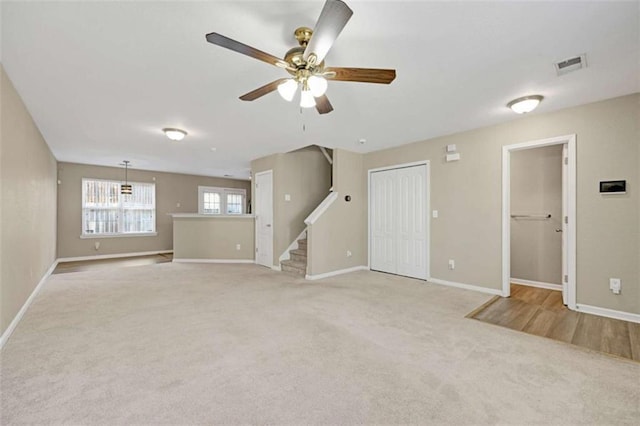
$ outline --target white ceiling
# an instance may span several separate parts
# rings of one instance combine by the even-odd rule
[[[200,2],[2,2],[2,63],[58,160],[112,166],[127,158],[135,168],[216,176],[248,177],[250,160],[276,152],[284,152],[312,144],[365,152],[517,119],[504,105],[513,98],[536,93],[546,96],[536,114],[640,91],[640,2],[492,2],[346,1],[355,13],[327,57],[327,66],[395,68],[398,76],[391,86],[331,81],[327,94],[336,110],[323,116],[282,100],[276,92],[250,103],[238,100],[238,96],[287,74],[283,70],[205,42],[205,34],[215,31],[279,57],[296,44],[292,34],[296,26],[313,26],[324,4],[324,0],[279,2],[258,1]],[[589,67],[558,78],[553,62],[586,52]],[[190,135],[181,142],[170,142],[159,130],[166,126],[186,129]]]

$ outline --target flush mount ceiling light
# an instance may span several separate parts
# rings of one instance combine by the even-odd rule
[[[543,96],[539,95],[531,95],[516,99],[508,103],[507,106],[515,112],[519,114],[527,113],[533,111],[543,99]]]
[[[187,134],[187,132],[183,130],[175,128],[164,128],[162,130],[169,139],[175,141],[179,141],[183,139]]]

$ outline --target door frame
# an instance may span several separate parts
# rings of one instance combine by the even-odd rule
[[[430,276],[431,238],[430,225],[431,221],[430,198],[430,160],[423,160],[421,161],[398,164],[376,168],[368,169],[367,174],[367,220],[368,224],[367,229],[367,248],[368,252],[367,261],[367,268],[371,271],[371,177],[372,173],[389,170],[405,168],[424,165],[426,167],[425,180],[425,193],[426,237],[426,247],[427,251],[426,266],[426,281]]]
[[[510,204],[511,152],[554,145],[567,145],[568,151],[568,161],[566,165],[567,175],[567,182],[563,182],[563,188],[566,183],[567,199],[567,205],[563,215],[567,217],[566,225],[566,246],[563,251],[567,265],[567,305],[569,309],[576,310],[576,181],[576,134],[570,134],[561,136],[502,146],[502,293],[502,297],[510,297],[511,265],[511,246],[510,242],[511,226],[510,222],[511,208]]]
[[[273,169],[260,172],[254,174],[254,179],[252,183],[254,191],[253,197],[255,202],[255,206],[253,206],[255,226],[255,264],[266,266],[273,269],[274,250],[273,249],[274,238],[273,215],[274,215],[273,196],[274,191],[273,186]],[[258,217],[258,195],[257,197],[258,189],[257,185],[258,177],[263,175],[271,175],[272,188],[271,189],[272,206],[271,211],[272,220],[271,233],[271,261],[269,265],[263,265],[258,262],[258,255],[257,257],[258,249],[259,238]]]

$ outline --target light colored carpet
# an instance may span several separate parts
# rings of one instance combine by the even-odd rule
[[[352,424],[356,423],[491,424],[638,424],[640,417],[640,364],[467,319],[463,316],[490,298],[485,295],[377,273],[360,272],[311,283],[252,265],[160,264],[107,271],[93,271],[54,275],[48,281],[1,353],[1,424],[39,423],[96,424]]]

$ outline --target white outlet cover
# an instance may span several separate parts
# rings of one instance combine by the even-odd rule
[[[291,198],[290,194],[285,194],[284,197],[285,201],[290,201],[291,199]]]
[[[450,144],[446,146],[446,152],[450,153],[455,152],[457,148],[455,144]]]
[[[432,213],[432,217],[434,218],[438,218],[439,213],[438,210],[433,210]]]
[[[446,161],[448,162],[457,161],[461,158],[459,153],[454,153],[456,154],[447,154],[446,157]]]

